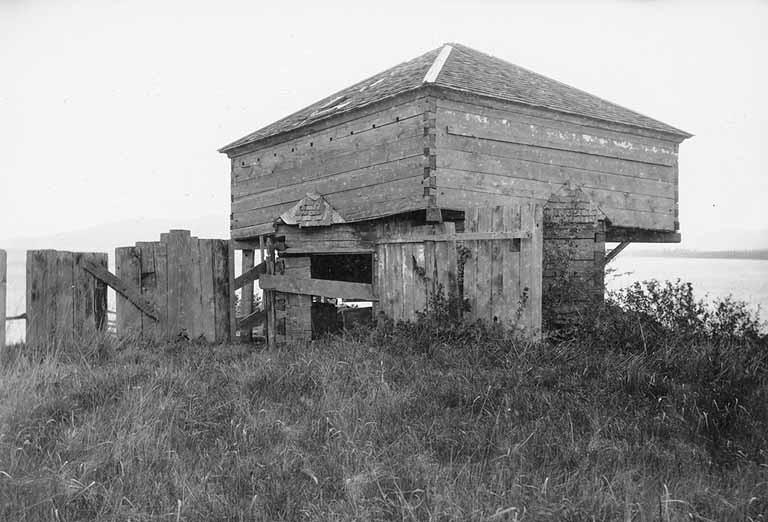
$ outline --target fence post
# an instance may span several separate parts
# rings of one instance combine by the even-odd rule
[[[7,254],[5,250],[0,250],[0,355],[4,351],[6,338],[6,295],[7,273]]]

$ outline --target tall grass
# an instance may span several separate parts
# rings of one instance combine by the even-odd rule
[[[385,324],[374,330],[350,332],[303,346],[270,350],[240,345],[211,347],[187,342],[156,347],[101,339],[79,350],[54,353],[27,353],[22,345],[7,357],[0,372],[0,520],[765,520],[768,509],[768,391],[766,338],[733,328],[685,327],[664,321],[663,314],[637,308],[620,295],[571,332],[564,332],[554,341],[534,345],[520,340],[504,328],[460,323],[443,313],[426,314],[414,324]]]

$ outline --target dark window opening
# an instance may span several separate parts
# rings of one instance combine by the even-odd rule
[[[373,322],[373,317],[371,303],[350,301],[340,298],[315,297],[312,303],[311,313],[312,331],[313,338],[360,324],[369,325]],[[312,279],[318,279],[371,284],[373,277],[373,262],[371,254],[329,254],[327,255],[312,255],[310,269]]]
[[[373,275],[372,258],[372,254],[349,254],[337,255],[315,255],[311,256],[311,277],[317,279],[331,280],[371,284]]]

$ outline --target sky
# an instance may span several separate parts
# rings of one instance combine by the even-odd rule
[[[768,247],[768,146],[768,2],[599,1],[587,2],[440,1],[436,2],[322,2],[66,1],[0,0],[0,243],[21,237],[43,237],[79,230],[107,231],[142,221],[163,229],[197,227],[219,237],[227,236],[230,194],[228,159],[215,151],[229,142],[351,84],[448,42],[459,42],[533,70],[695,134],[680,147],[680,218],[684,247],[706,249]]]

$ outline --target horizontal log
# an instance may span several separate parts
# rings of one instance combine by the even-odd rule
[[[260,280],[260,285],[263,290],[272,290],[289,293],[320,296],[333,298],[356,299],[367,301],[378,301],[374,294],[372,285],[368,284],[306,278],[295,278],[265,274]]]
[[[529,231],[524,231],[520,230],[509,232],[470,232],[454,234],[426,235],[416,235],[405,237],[388,239],[376,242],[379,244],[392,244],[419,243],[428,241],[441,242],[457,241],[476,240],[503,240],[508,239],[531,238],[533,234]]]
[[[327,254],[370,254],[374,252],[374,248],[365,248],[354,246],[338,246],[332,243],[329,243],[325,245],[309,245],[285,248],[279,251],[284,254],[316,254],[320,255]]]
[[[681,236],[680,232],[665,231],[625,228],[609,227],[606,233],[605,242],[618,242],[661,243],[681,243]]]
[[[234,289],[238,289],[258,279],[262,274],[266,273],[266,265],[264,261],[248,270],[236,278],[234,280]]]
[[[234,250],[260,250],[260,244],[258,239],[256,240],[231,240],[231,243]]]
[[[238,318],[237,323],[238,330],[242,330],[248,328],[253,328],[260,325],[264,324],[266,318],[266,314],[264,310],[258,310],[244,317]]]
[[[140,293],[129,286],[122,280],[110,272],[105,268],[89,260],[85,259],[81,261],[81,266],[88,272],[96,278],[111,287],[118,293],[127,299],[146,315],[156,321],[158,320],[158,315],[153,306],[147,300],[142,297]]]
[[[26,313],[24,313],[14,316],[6,317],[5,319],[6,321],[17,320],[25,320],[28,318],[27,317]]]

